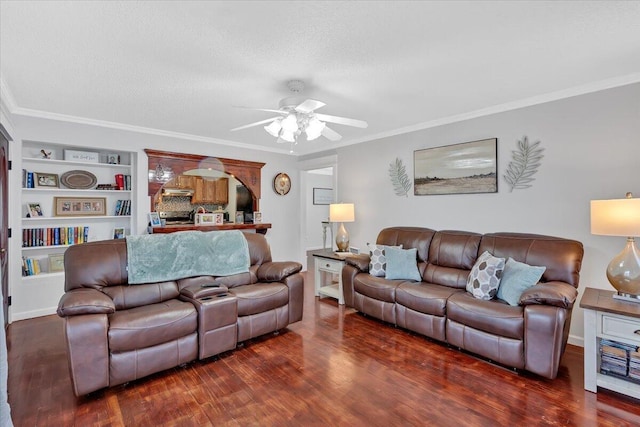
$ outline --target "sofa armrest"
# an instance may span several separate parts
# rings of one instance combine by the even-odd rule
[[[270,282],[274,282],[281,281],[287,277],[299,272],[302,270],[302,265],[297,262],[288,261],[284,262],[267,262],[263,264],[258,268],[257,275],[259,281]]]
[[[90,314],[110,314],[115,312],[115,304],[111,298],[98,290],[86,288],[78,288],[65,293],[60,299],[57,310],[57,314],[62,317]]]
[[[353,256],[349,256],[345,258],[345,264],[352,266],[356,268],[361,272],[365,272],[365,273],[369,271],[370,256],[367,254],[361,254]]]
[[[524,306],[529,305],[539,304],[555,306],[563,308],[571,309],[577,298],[578,292],[576,288],[569,284],[564,282],[553,281],[553,282],[540,283],[524,291],[520,298],[519,303]]]
[[[228,289],[226,286],[212,283],[211,285],[202,285],[194,284],[181,289],[180,292],[180,299],[193,300],[204,298],[227,293]]]

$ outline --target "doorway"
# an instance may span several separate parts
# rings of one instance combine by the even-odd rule
[[[3,328],[8,325],[8,310],[9,306],[8,283],[8,183],[8,175],[9,143],[11,139],[2,124],[0,124],[0,271],[1,293],[2,298]]]

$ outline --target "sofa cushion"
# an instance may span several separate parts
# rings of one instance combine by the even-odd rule
[[[130,309],[117,311],[109,316],[109,329],[108,334],[109,348],[111,352],[129,351],[148,347],[171,341],[195,332],[197,328],[197,315],[195,307],[190,303],[173,299],[155,304],[151,304]]]
[[[447,318],[463,325],[495,335],[522,340],[524,337],[524,308],[521,306],[511,306],[498,300],[487,301],[478,299],[465,292],[459,292],[452,295],[447,301]]]
[[[493,299],[497,293],[505,263],[505,259],[496,257],[485,251],[478,258],[471,271],[467,280],[467,285],[466,290],[472,294],[476,298],[487,300]]]
[[[515,306],[519,304],[520,297],[525,290],[537,284],[545,271],[546,267],[531,266],[527,264],[516,261],[513,258],[509,257],[505,265],[497,294],[497,298],[505,301],[510,305]]]
[[[238,311],[238,316],[246,316],[264,312],[284,306],[289,302],[289,288],[284,284],[277,282],[259,283],[231,288],[229,292],[237,297]]]
[[[421,277],[417,265],[417,248],[408,249],[406,250],[392,247],[388,247],[385,251],[387,262],[387,269],[385,275],[385,279],[397,279],[421,281]]]
[[[373,276],[366,274],[359,274],[354,278],[354,282],[353,284],[355,292],[379,301],[395,303],[395,292],[398,285],[403,282],[399,281],[394,281],[383,278]]]
[[[446,316],[446,303],[448,298],[455,293],[464,291],[455,289],[450,287],[421,282],[417,283],[407,282],[403,282],[396,288],[396,303],[420,313],[441,316]]]
[[[391,246],[383,245],[369,244],[369,253],[370,257],[369,266],[369,274],[373,276],[380,277],[385,277],[386,274],[387,262],[385,251],[386,247],[387,248]],[[401,248],[402,246],[397,247]]]

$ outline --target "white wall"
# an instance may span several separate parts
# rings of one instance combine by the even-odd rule
[[[363,248],[367,242],[373,242],[381,228],[396,225],[422,226],[437,229],[457,229],[478,232],[511,231],[553,235],[579,240],[585,247],[580,286],[580,297],[585,286],[613,290],[605,276],[606,264],[624,247],[625,238],[591,236],[589,202],[593,199],[622,198],[628,190],[640,197],[640,83],[627,86],[452,124],[349,146],[338,150],[339,191],[342,201],[356,203],[356,222],[349,224],[351,244]],[[499,192],[494,194],[420,196],[399,197],[395,195],[388,174],[389,165],[397,156],[403,160],[409,174],[413,175],[413,151],[421,149],[483,139],[498,137]],[[532,188],[510,192],[507,184],[502,178],[517,142],[524,134],[532,141],[541,140],[544,156]],[[583,334],[583,312],[577,306],[573,313],[570,342],[581,345]]]

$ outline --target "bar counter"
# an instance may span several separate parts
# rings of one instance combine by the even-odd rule
[[[151,227],[152,233],[169,233],[181,231],[195,230],[204,231],[238,230],[255,230],[256,233],[265,234],[271,227],[271,223],[243,224],[228,223],[221,225],[193,225],[189,224],[169,225],[162,227]]]

